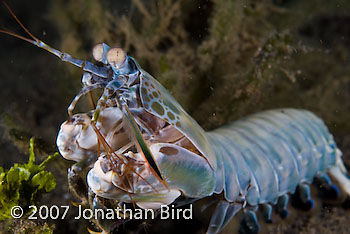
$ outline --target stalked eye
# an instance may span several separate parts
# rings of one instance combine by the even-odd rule
[[[93,47],[92,54],[94,59],[100,62],[102,62],[103,54],[103,47],[102,43],[100,43],[98,44]]]
[[[124,63],[126,59],[126,54],[122,48],[114,47],[116,48],[111,48],[107,53],[107,60],[109,64],[112,64],[118,67]]]

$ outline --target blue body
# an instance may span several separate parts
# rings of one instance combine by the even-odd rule
[[[208,133],[208,138],[217,159],[216,181],[215,194],[224,191],[225,199],[230,202],[241,200],[246,200],[252,206],[263,203],[276,203],[279,196],[289,192],[294,193],[297,185],[303,182],[311,183],[316,174],[326,172],[329,167],[335,165],[337,153],[341,152],[337,148],[332,135],[328,131],[323,121],[307,110],[285,109],[280,109],[258,113],[224,126]]]

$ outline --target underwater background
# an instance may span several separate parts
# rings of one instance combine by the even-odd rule
[[[346,0],[263,0],[259,1],[237,0],[174,0],[144,1],[140,0],[118,1],[79,0],[75,1],[57,0],[53,1],[7,1],[11,8],[28,29],[42,41],[75,57],[92,61],[91,48],[99,42],[122,47],[147,71],[169,90],[190,115],[207,131],[249,114],[268,109],[287,107],[308,109],[324,120],[342,152],[346,167],[350,170],[350,1]],[[28,159],[29,138],[35,137],[35,148],[38,162],[57,150],[55,143],[60,124],[67,119],[67,107],[81,88],[81,70],[26,42],[1,34],[0,39],[0,137],[0,166],[8,170],[14,163],[26,163]],[[314,210],[307,213],[294,211],[287,220],[263,226],[263,230],[268,233],[349,233],[350,203],[346,202],[341,206],[326,205],[318,201]],[[0,232],[5,232],[8,226],[36,230],[53,230],[57,233],[85,233],[88,221],[71,219],[75,214],[71,211],[65,220],[32,222],[0,222]],[[49,165],[48,170],[54,173],[57,185],[55,189],[41,198],[40,204],[70,205],[74,199],[68,191],[67,170],[71,163],[60,157]],[[155,220],[148,226],[143,223],[126,224],[121,233],[158,233],[166,228],[174,233],[182,231],[177,223]],[[3,5],[0,5],[0,26],[26,36],[25,32],[19,27]],[[203,233],[206,229],[209,216],[192,221],[193,232]],[[83,98],[74,112],[89,110],[88,98]]]

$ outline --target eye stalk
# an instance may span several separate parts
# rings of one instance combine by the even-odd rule
[[[110,65],[113,71],[115,76],[118,76],[122,74],[127,74],[131,72],[130,68],[128,65],[128,57],[126,53],[123,49],[119,47],[115,47],[111,48],[107,44],[103,43],[99,43],[94,46],[92,52],[93,58],[98,61],[101,62],[106,65]]]
[[[110,48],[107,44],[103,43],[98,43],[100,44],[97,44],[93,47],[92,52],[93,58],[97,61],[101,62],[105,64],[108,64],[107,58],[107,54],[110,49]]]
[[[117,69],[122,67],[126,60],[126,54],[122,48],[114,47],[116,48],[111,48],[107,53],[107,59],[108,63],[112,65],[113,67],[117,68]]]
[[[102,62],[103,56],[103,47],[102,43],[100,43],[96,45],[93,47],[92,53],[93,57],[96,61]]]

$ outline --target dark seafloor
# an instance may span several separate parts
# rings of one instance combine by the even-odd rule
[[[237,1],[213,0],[177,1],[173,0],[147,1],[136,0],[126,1],[114,1],[80,0],[76,1],[58,0],[54,1],[8,1],[9,5],[32,33],[50,45],[79,58],[91,60],[90,50],[94,44],[104,41],[110,45],[122,47],[139,62],[141,66],[165,86],[204,129],[209,130],[228,122],[261,110],[284,107],[304,108],[314,112],[325,121],[343,154],[345,165],[350,168],[350,1],[310,0],[285,0]],[[25,42],[0,33],[0,121],[0,165],[7,169],[17,162],[22,163],[28,160],[27,149],[30,136],[36,136],[37,155],[40,161],[49,153],[56,151],[55,140],[61,123],[67,118],[66,109],[81,87],[80,82],[82,73],[79,69],[64,63],[54,56]],[[310,212],[293,211],[287,220],[262,226],[265,233],[350,233],[350,215],[349,202],[341,205],[328,205],[317,199],[316,208]],[[50,193],[43,196],[40,204],[53,205],[69,205],[74,198],[68,191],[65,172],[71,163],[61,158],[48,169],[54,171],[58,186]],[[171,233],[185,232],[183,223],[156,220],[148,224],[140,222],[126,224],[119,232],[125,233],[159,233],[166,229]],[[74,220],[75,210],[72,206],[66,220],[49,221],[56,233],[86,233],[88,221]],[[4,7],[0,6],[0,26],[25,35]],[[208,218],[209,213],[190,222],[194,233],[205,233]],[[39,227],[45,222],[22,222],[18,220],[13,225],[23,229]],[[88,109],[88,102],[84,99],[76,111]],[[6,223],[1,222],[0,232],[6,232]],[[223,231],[230,234],[230,226]]]

